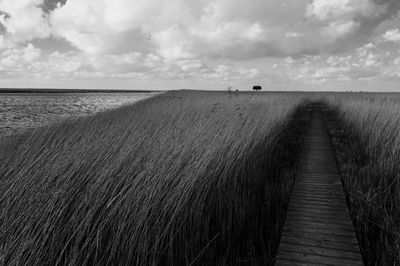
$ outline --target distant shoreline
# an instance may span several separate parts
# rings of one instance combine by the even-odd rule
[[[141,90],[119,90],[103,89],[105,90],[99,89],[92,89],[94,90],[88,89],[12,89],[0,88],[0,94],[13,93],[33,93],[31,94],[38,93],[153,93],[160,92],[162,91]]]

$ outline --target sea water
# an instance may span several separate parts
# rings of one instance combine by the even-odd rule
[[[39,93],[28,93],[24,94],[18,93],[8,93],[6,94],[0,94],[0,139],[26,130],[60,121],[64,119],[91,115],[101,111],[118,107],[124,105],[131,104],[155,95],[155,93]]]

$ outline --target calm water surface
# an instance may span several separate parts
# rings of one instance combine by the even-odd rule
[[[98,112],[139,101],[155,95],[154,93],[87,93],[83,94],[75,93],[67,93],[65,94],[0,94],[0,139],[23,131],[29,129],[57,122],[63,119],[91,115]]]

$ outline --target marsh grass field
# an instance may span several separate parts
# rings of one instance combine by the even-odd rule
[[[1,237],[1,259],[4,264],[17,265],[92,265],[96,264],[123,265],[220,265],[240,263],[262,264],[271,262],[275,251],[294,173],[295,157],[301,146],[301,137],[306,127],[307,117],[304,103],[298,95],[284,94],[234,94],[184,91],[166,93],[136,104],[92,116],[41,128],[32,133],[23,134],[10,143],[2,145],[0,173]]]
[[[331,141],[348,198],[348,202],[359,239],[361,249],[367,265],[398,265],[400,261],[400,118],[400,96],[396,94],[363,94],[359,95],[348,95],[330,98],[331,109],[327,116],[329,120],[328,124]]]
[[[0,263],[7,265],[273,265],[291,190],[295,179],[296,164],[308,122],[311,102],[324,102],[328,109],[326,113],[329,131],[365,262],[370,265],[400,263],[399,251],[400,231],[400,159],[400,98],[378,94],[359,95],[310,93],[241,93],[186,91],[171,91],[129,106],[39,128],[34,131],[16,135],[12,141],[0,143]]]

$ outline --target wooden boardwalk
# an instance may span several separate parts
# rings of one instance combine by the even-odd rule
[[[363,265],[362,259],[358,243],[345,200],[345,196],[329,140],[323,114],[319,106],[315,106],[311,114],[309,128],[306,134],[295,183],[291,196],[287,215],[275,265]]]

